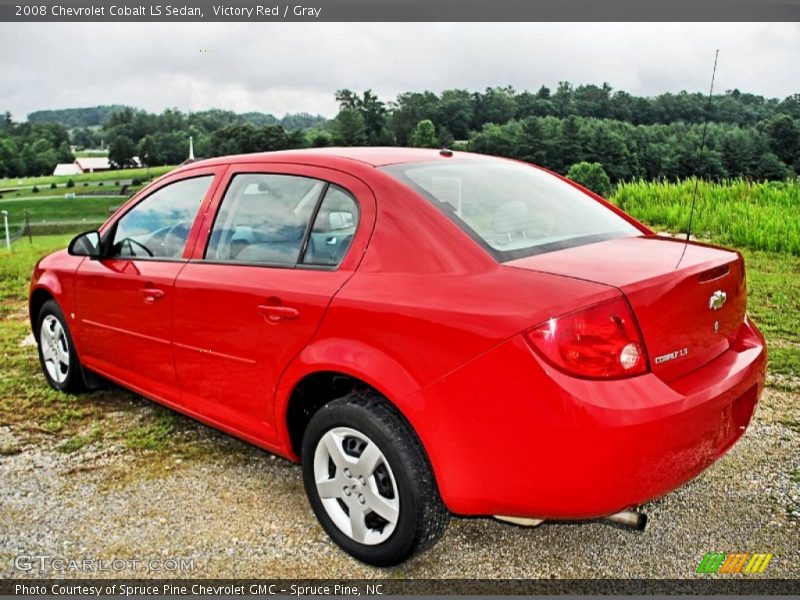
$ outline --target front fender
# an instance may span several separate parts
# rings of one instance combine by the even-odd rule
[[[66,251],[62,250],[44,257],[35,266],[32,275],[29,290],[28,305],[29,317],[32,331],[36,332],[36,321],[39,309],[47,296],[55,299],[70,324],[73,340],[78,344],[76,333],[73,326],[75,305],[74,298],[74,276],[83,258],[69,256]]]
[[[29,292],[29,303],[28,308],[32,331],[36,330],[36,321],[38,314],[38,307],[42,305],[36,300],[44,293],[55,299],[64,312],[68,311],[66,306],[67,302],[66,294],[60,278],[54,273],[49,271],[44,271],[37,277],[35,271]]]
[[[274,421],[277,425],[280,447],[285,448],[287,455],[297,459],[293,451],[287,427],[287,410],[293,392],[302,379],[311,374],[329,371],[338,372],[363,381],[377,390],[393,404],[406,418],[414,429],[418,430],[410,416],[416,413],[404,404],[421,386],[399,362],[388,354],[357,340],[340,338],[330,338],[312,342],[296,357],[284,371],[277,386],[274,407]]]

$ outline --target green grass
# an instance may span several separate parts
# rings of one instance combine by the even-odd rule
[[[32,243],[25,239],[16,241],[12,245],[12,250],[10,254],[5,247],[0,248],[0,319],[4,316],[6,309],[16,309],[27,299],[27,288],[30,280],[33,267],[38,259],[58,249],[65,248],[73,236],[69,235],[62,235],[34,237]]]
[[[92,443],[101,439],[102,435],[99,426],[95,423],[88,432],[75,435],[57,446],[57,450],[64,453],[70,453],[75,452]]]
[[[175,166],[157,166],[159,167],[122,169],[68,176],[49,176],[18,178],[10,178],[0,179],[0,194],[4,189],[17,187],[30,188],[37,186],[44,192],[43,186],[48,186],[52,183],[64,184],[71,179],[75,182],[77,187],[79,183],[88,182],[111,181],[138,178],[143,179],[148,176],[157,177],[175,168]]]
[[[76,231],[80,229],[80,223],[98,224],[104,222],[109,216],[109,209],[118,207],[126,201],[127,197],[113,196],[92,196],[94,197],[67,199],[36,199],[0,200],[0,210],[7,210],[9,214],[9,224],[12,230],[18,229],[24,221],[25,211],[28,211],[31,224],[35,225],[45,223],[76,223]]]
[[[82,150],[74,153],[75,158],[98,157],[107,157],[109,152],[102,150]]]
[[[800,257],[800,181],[754,183],[740,180],[719,183],[699,182],[692,230],[701,238],[713,239],[717,243],[790,254]],[[690,179],[678,183],[641,181],[619,184],[611,200],[618,206],[635,217],[653,226],[676,232],[686,232],[695,181]]]
[[[162,448],[171,442],[176,426],[176,418],[174,413],[162,408],[158,408],[155,415],[150,418],[147,423],[133,428],[123,433],[122,436],[128,448],[142,450],[157,450]]]

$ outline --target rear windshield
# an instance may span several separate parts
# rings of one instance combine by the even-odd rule
[[[389,165],[383,169],[428,199],[501,262],[523,257],[615,238],[641,235],[641,231],[601,204],[569,184],[546,172],[525,164],[508,161],[455,160]]]

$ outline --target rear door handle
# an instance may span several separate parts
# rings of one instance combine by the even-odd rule
[[[280,305],[260,305],[257,307],[259,312],[268,322],[273,324],[285,319],[288,320],[298,318],[300,314],[298,310],[292,307]]]
[[[163,290],[157,288],[151,287],[145,287],[140,290],[140,294],[145,303],[152,303],[163,298],[165,294]]]

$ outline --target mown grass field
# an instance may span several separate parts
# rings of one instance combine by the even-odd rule
[[[148,182],[148,169],[127,169],[68,177],[46,177],[17,180],[0,180],[0,210],[7,210],[10,227],[15,232],[24,223],[26,210],[35,231],[53,232],[80,230],[83,224],[98,225],[106,220],[111,210],[119,206]],[[174,167],[152,167],[149,171],[150,180],[167,172]],[[70,178],[75,184],[71,187],[65,187]]]
[[[28,211],[31,225],[35,227],[42,224],[72,224],[76,230],[81,228],[81,223],[100,224],[108,218],[111,209],[118,207],[127,200],[127,196],[96,196],[96,197],[68,199],[61,198],[45,199],[0,200],[0,210],[8,210],[10,227],[15,230],[21,226],[24,221],[25,211]]]
[[[10,178],[0,179],[0,193],[9,188],[31,188],[35,186],[42,188],[51,184],[64,185],[71,179],[77,184],[87,182],[113,181],[124,179],[155,177],[159,176],[175,168],[175,166],[159,166],[148,168],[138,168],[114,170],[70,176],[50,176],[19,178]]]
[[[719,183],[699,181],[692,230],[698,237],[710,239],[719,244],[800,255],[800,181],[754,183],[741,180]],[[695,180],[686,180],[677,184],[665,182],[648,182],[644,181],[619,184],[611,201],[633,216],[655,227],[674,232],[686,232],[695,184]]]

